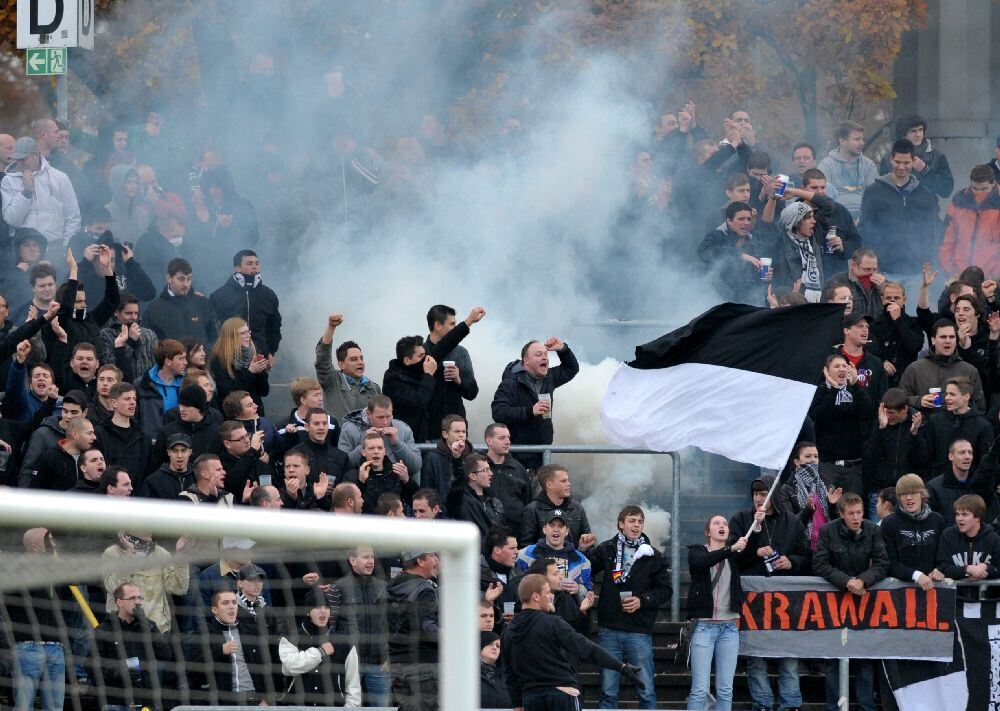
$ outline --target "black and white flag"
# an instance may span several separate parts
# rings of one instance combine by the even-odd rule
[[[709,310],[685,326],[650,343],[637,347],[635,361],[621,365],[610,383],[602,405],[602,425],[609,440],[622,446],[671,451],[692,445],[728,458],[774,469],[783,468],[805,419],[830,348],[842,337],[843,304],[812,304],[774,309],[725,302]]]

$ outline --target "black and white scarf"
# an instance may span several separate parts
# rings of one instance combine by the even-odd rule
[[[625,584],[629,577],[632,567],[637,560],[643,557],[652,556],[654,551],[647,536],[643,533],[634,541],[627,537],[620,531],[617,536],[614,566],[612,572],[612,581],[616,584]],[[625,548],[635,549],[635,553],[626,564]]]
[[[251,602],[244,594],[241,590],[237,590],[238,605],[246,610],[251,616],[256,617],[257,612],[257,608],[262,608],[266,606],[266,602],[262,596],[257,597],[256,601]]]

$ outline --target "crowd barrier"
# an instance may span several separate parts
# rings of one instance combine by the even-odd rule
[[[541,453],[544,465],[551,463],[552,454],[579,454],[650,455],[670,457],[672,464],[672,480],[670,553],[671,583],[674,593],[671,597],[670,619],[675,622],[680,621],[680,531],[680,456],[678,452],[661,452],[644,449],[624,448],[606,445],[511,445],[511,453]],[[416,445],[422,452],[431,451],[437,448],[437,443],[424,443]],[[473,449],[480,452],[486,452],[486,444],[476,444]],[[622,502],[622,506],[631,502]]]

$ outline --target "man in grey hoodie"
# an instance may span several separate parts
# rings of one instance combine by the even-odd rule
[[[835,135],[839,146],[820,161],[818,167],[836,189],[839,196],[839,202],[845,206],[856,221],[860,218],[861,204],[866,188],[878,178],[878,171],[874,161],[863,155],[864,141],[864,129],[860,124],[850,121],[844,121],[839,124]]]
[[[150,217],[145,207],[141,205],[138,197],[139,179],[135,169],[128,165],[120,164],[112,167],[109,172],[108,182],[112,193],[112,199],[104,206],[109,210],[113,223],[115,240],[122,244],[129,243],[134,245],[148,230],[150,223]]]

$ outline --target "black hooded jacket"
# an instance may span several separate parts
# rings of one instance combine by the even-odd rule
[[[950,468],[948,453],[950,445],[957,440],[964,439],[972,444],[974,457],[972,468],[973,474],[978,468],[979,462],[992,445],[994,438],[993,429],[988,420],[973,408],[961,415],[944,410],[931,415],[922,433],[926,441],[927,457],[934,473],[938,473]]]
[[[406,366],[399,358],[391,360],[383,378],[382,392],[393,401],[393,416],[405,422],[412,429],[415,442],[422,442],[426,440],[429,432],[428,411],[435,388],[435,377],[425,372],[422,361]]]
[[[170,469],[169,463],[162,465],[146,477],[137,488],[134,496],[172,501],[176,501],[180,493],[195,484],[195,476],[190,466],[186,472],[175,472]]]
[[[152,329],[160,341],[168,338],[179,340],[189,336],[205,344],[206,349],[210,349],[218,335],[218,326],[214,312],[208,299],[192,291],[185,295],[173,295],[165,286],[160,294],[146,309],[144,315],[144,325]]]
[[[773,512],[765,516],[760,530],[748,536],[746,548],[734,558],[741,575],[763,576],[782,575],[800,575],[808,572],[810,552],[805,527],[799,517],[792,512],[784,510],[776,490],[771,502]],[[730,543],[750,532],[754,522],[755,509],[749,508],[737,512],[730,521]],[[768,572],[764,559],[756,554],[759,548],[770,547],[777,553],[788,558],[792,565],[791,570],[778,570]],[[773,474],[765,474],[751,482],[751,497],[754,483],[758,482],[769,489],[776,479]]]
[[[830,387],[825,383],[821,383],[817,389],[809,410],[809,415],[815,423],[819,453],[822,461],[851,460],[861,458],[865,442],[870,433],[875,409],[868,392],[857,384],[846,386],[853,400],[837,403],[838,390]]]
[[[669,564],[660,551],[653,549],[653,554],[634,560],[626,580],[615,582],[613,574],[617,552],[617,535],[596,546],[587,556],[591,563],[591,575],[604,574],[596,607],[599,625],[606,628],[641,634],[651,635],[659,609],[669,600],[672,594]],[[618,590],[628,590],[642,601],[640,609],[633,613],[625,613],[621,606]]]
[[[507,673],[508,687],[513,707],[522,707],[524,694],[561,686],[579,688],[576,673],[578,661],[588,661],[602,668],[620,671],[623,663],[576,631],[563,619],[554,614],[528,608],[518,613],[504,631],[501,644],[503,665]]]
[[[916,318],[903,312],[896,320],[883,311],[871,324],[870,333],[871,342],[866,346],[866,351],[870,351],[884,362],[890,362],[895,368],[895,373],[887,376],[887,387],[897,387],[906,368],[912,363],[916,361],[923,346],[923,333]]]

